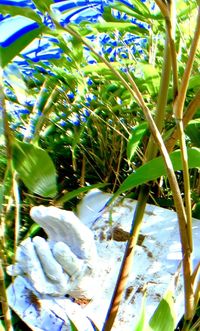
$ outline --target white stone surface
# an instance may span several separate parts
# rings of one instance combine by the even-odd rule
[[[117,227],[125,231],[129,232],[136,203],[137,202],[129,199],[117,200],[114,205],[102,212],[102,209],[111,196],[96,190],[90,192],[83,200],[78,208],[78,216],[83,223],[90,226],[94,234],[97,251],[99,257],[98,264],[99,268],[98,281],[98,285],[96,286],[93,299],[86,305],[82,308],[68,299],[61,298],[57,299],[50,297],[47,299],[39,298],[41,306],[40,312],[32,305],[27,306],[27,300],[25,300],[25,305],[21,302],[13,301],[13,287],[9,286],[8,293],[10,304],[30,327],[33,322],[28,316],[38,314],[38,318],[34,320],[34,326],[33,330],[70,330],[66,316],[68,315],[74,322],[77,327],[79,322],[80,331],[88,331],[92,330],[91,325],[84,328],[84,323],[88,323],[87,315],[101,329],[108,309],[123,256],[125,248],[126,242],[112,240],[113,230]],[[179,241],[179,233],[176,213],[172,211],[151,205],[147,205],[140,237],[140,242],[137,246],[131,272],[128,280],[127,287],[120,306],[119,312],[112,330],[117,331],[125,330],[128,331],[133,331],[139,316],[142,298],[145,288],[147,293],[146,308],[147,317],[150,318],[171,282],[174,281],[174,276],[180,264],[181,258],[181,249]],[[183,289],[181,273],[175,290],[177,321],[183,315]],[[200,259],[199,241],[200,233],[200,220],[193,219],[193,226],[194,248],[194,267]],[[46,329],[43,325],[49,326],[49,321],[54,319],[49,315],[53,313],[55,319],[55,311],[59,311],[56,316],[59,318],[53,322],[58,323],[61,313],[61,317],[62,328],[56,324],[50,328]],[[21,281],[21,277],[17,277],[14,283],[15,292],[19,298],[20,286],[22,291],[26,285],[19,285]],[[75,313],[72,314],[68,306],[73,306]],[[69,304],[59,304],[59,300],[64,300]],[[46,304],[47,300],[51,304],[51,308]],[[26,304],[26,315],[23,311]],[[27,315],[27,309],[32,313]],[[79,315],[80,309],[84,314]],[[45,310],[45,314],[42,315],[43,310]]]

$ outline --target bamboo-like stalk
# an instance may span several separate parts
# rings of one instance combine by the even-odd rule
[[[195,31],[190,50],[188,59],[184,73],[180,86],[178,95],[175,101],[174,106],[174,114],[176,119],[178,120],[182,120],[183,115],[183,111],[186,95],[192,68],[195,56],[197,50],[200,37],[200,6],[198,6],[197,22],[196,25]]]
[[[109,61],[108,61],[95,50],[91,45],[86,38],[84,38],[76,32],[73,28],[69,26],[64,26],[66,27],[62,28],[65,32],[66,31],[73,36],[83,43],[86,47],[104,63],[119,80],[122,84],[130,93],[133,97],[139,104],[142,108],[141,100],[144,102],[143,98],[138,89],[138,88],[134,81],[131,87],[128,83],[120,73],[120,72],[115,69]],[[58,29],[61,29],[57,22],[54,22]],[[138,98],[139,95],[139,100]]]
[[[155,0],[156,3],[160,9],[166,21],[167,32],[168,34],[170,47],[171,53],[172,66],[173,78],[173,85],[174,99],[175,99],[178,93],[178,77],[177,60],[175,44],[174,38],[175,30],[175,22],[176,18],[175,11],[175,3],[174,1],[170,1],[170,6],[167,6],[163,1],[159,0]]]
[[[129,85],[118,71],[105,59],[101,56],[89,45],[87,41],[83,38],[75,31],[68,26],[65,30],[81,41],[97,56],[102,60],[106,65],[121,82],[138,102],[142,109],[149,126],[152,135],[155,142],[156,143],[163,158],[165,165],[169,182],[172,192],[175,206],[178,218],[179,225],[180,239],[182,247],[183,263],[184,282],[185,302],[185,318],[190,319],[193,314],[193,308],[194,297],[191,279],[192,272],[191,255],[190,242],[188,234],[188,228],[186,215],[180,191],[173,168],[170,158],[160,133],[153,119],[150,111],[146,105],[142,96],[135,83],[130,87]],[[167,23],[170,18],[168,9],[166,5],[161,1],[157,0],[156,3],[159,3],[164,13]],[[108,331],[109,328],[104,327],[104,331]],[[167,35],[170,37],[170,34]]]
[[[7,331],[13,331],[13,330],[10,311],[7,298],[5,282],[3,266],[3,261],[5,261],[4,246],[5,242],[4,241],[4,224],[1,224],[2,229],[2,233],[0,233],[0,301],[2,305],[3,319],[4,317],[5,326]],[[5,105],[5,100],[3,91],[2,70],[0,73],[0,108],[2,112],[3,118],[4,131],[4,135],[6,143],[7,156],[8,160],[8,167],[10,168],[11,161],[12,157],[11,142],[11,138],[10,131],[8,123],[7,115]],[[1,223],[5,223],[3,221],[3,215],[1,215]]]
[[[107,315],[104,324],[102,331],[110,331],[114,322],[122,297],[123,292],[125,288],[128,277],[133,260],[137,239],[139,234],[143,219],[145,209],[149,194],[149,186],[143,185],[140,189],[138,200],[132,222],[130,238],[127,244],[124,256],[115,288]],[[170,77],[171,65],[171,61],[168,37],[166,37],[163,66],[159,91],[157,107],[155,118],[156,123],[159,131],[161,131],[163,127],[166,106],[167,102],[168,90]],[[145,157],[145,162],[155,157],[157,153],[158,149],[155,145],[154,140],[151,135],[149,142],[147,146]]]
[[[107,314],[102,331],[110,331],[113,325],[115,318],[116,317],[121,300],[128,277],[132,263],[135,249],[140,231],[141,226],[148,197],[148,187],[143,186],[140,191],[136,208],[133,218],[133,220],[131,228],[130,237],[127,243],[126,248],[121,266],[113,295]]]
[[[15,261],[16,255],[18,242],[19,238],[20,222],[20,199],[19,188],[17,180],[17,174],[15,170],[13,173],[13,194],[15,205],[15,220],[14,237],[14,259],[13,264]]]
[[[190,185],[190,181],[188,165],[187,150],[185,139],[183,124],[183,109],[184,105],[191,72],[200,36],[200,5],[198,11],[196,27],[193,40],[191,46],[189,56],[179,90],[179,92],[175,101],[173,109],[174,114],[177,124],[178,131],[178,135],[180,142],[180,146],[182,163],[183,167],[184,187],[185,202],[186,206],[186,211],[187,233],[189,242],[190,252],[187,252],[187,255],[183,255],[183,259],[185,294],[185,321],[189,320],[193,317],[195,306],[195,300],[193,284],[192,279],[192,260],[191,256],[192,248],[192,217],[191,208]],[[183,243],[182,241],[182,248],[184,251]]]
[[[183,127],[185,128],[189,122],[193,117],[198,107],[200,107],[200,89],[196,94],[192,100],[189,104],[186,110],[183,115]],[[178,129],[176,125],[173,132],[165,144],[167,149],[169,153],[171,153],[178,139]]]
[[[0,253],[0,300],[2,307],[3,316],[5,324],[6,331],[13,331],[12,323],[11,318],[10,310],[9,309],[7,297],[5,284],[4,273],[2,263],[1,254],[1,250]]]
[[[35,131],[32,140],[32,142],[36,142],[39,136],[41,130],[46,120],[52,109],[52,107],[54,103],[55,102],[58,95],[58,90],[56,86],[52,91],[47,100],[42,111],[43,115],[39,118],[35,127]],[[42,89],[44,88],[43,86]],[[41,93],[43,92],[42,90]],[[46,87],[46,84],[45,85]]]
[[[183,125],[183,121],[177,121],[178,133],[179,134],[180,146],[181,156],[183,168],[184,194],[185,195],[184,199],[186,208],[187,224],[189,242],[191,253],[193,250],[192,227],[192,219],[191,202],[190,183],[189,170],[188,163],[187,146],[186,146],[184,130]]]
[[[184,73],[181,83],[179,92],[174,104],[174,109],[173,109],[176,120],[177,121],[178,135],[180,142],[182,162],[183,166],[184,188],[185,199],[187,219],[188,231],[191,253],[192,251],[192,220],[191,205],[190,186],[190,182],[188,165],[187,150],[185,139],[183,123],[183,109],[185,101],[187,89],[192,68],[195,56],[197,49],[200,36],[200,5],[198,9],[197,22],[193,40],[191,46],[189,56]]]

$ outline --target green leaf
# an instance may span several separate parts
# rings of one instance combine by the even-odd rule
[[[3,37],[0,43],[0,64],[2,68],[6,66],[15,56],[19,55],[22,50],[28,45],[42,32],[42,28],[39,24],[32,20],[28,18],[19,15],[14,17],[10,17],[0,22],[0,33]],[[19,27],[18,31],[15,30],[15,25]],[[7,30],[10,33],[6,33]]]
[[[200,147],[200,119],[195,119],[190,121],[185,130],[185,131],[187,135],[190,139],[192,143],[195,147]]]
[[[49,12],[50,6],[50,5],[54,3],[54,1],[50,0],[40,1],[42,0],[33,0],[34,3],[37,9],[43,13],[46,14],[46,12]]]
[[[138,63],[136,66],[134,75],[139,78],[140,82],[142,79],[142,86],[147,88],[146,89],[148,90],[149,94],[153,96],[158,94],[160,82],[160,76],[158,71],[153,65],[145,63]]]
[[[151,327],[147,324],[146,317],[145,304],[146,306],[146,295],[144,295],[142,301],[142,305],[141,310],[140,317],[136,326],[134,330],[135,331],[152,331]]]
[[[169,289],[159,304],[149,323],[153,331],[174,331],[176,324],[175,305],[174,306],[173,292]]]
[[[75,325],[69,317],[70,325],[70,331],[78,331],[78,330]]]
[[[20,15],[31,19],[39,23],[42,23],[42,20],[40,16],[32,9],[28,7],[23,7],[23,9],[22,11],[22,7],[18,6],[0,5],[0,10],[1,14],[3,14],[7,15],[8,14],[12,16]]]
[[[15,140],[12,147],[13,155],[13,164],[14,168],[17,172],[20,178],[28,189],[32,192],[36,194],[40,195],[44,197],[49,197],[53,198],[57,194],[56,177],[56,171],[53,163],[47,152],[44,150],[31,144],[22,142]]]
[[[138,26],[133,25],[133,23],[119,22],[104,22],[103,24],[101,23],[92,24],[90,27],[91,30],[95,32],[96,31],[100,32],[101,33],[107,33],[116,31],[116,30],[123,33],[128,31],[128,32],[136,34],[145,34],[149,31],[147,29],[138,27]]]
[[[37,235],[37,234],[41,228],[38,224],[34,223],[30,228],[27,233],[24,239],[28,238],[29,237],[33,238],[33,237]]]
[[[136,126],[135,126],[130,135],[129,138],[127,146],[127,158],[129,162],[131,162],[139,145],[142,138],[147,130],[148,126],[146,122],[145,122]]]
[[[72,199],[73,198],[78,196],[79,194],[87,192],[92,189],[95,188],[100,188],[104,187],[109,184],[102,183],[98,183],[100,184],[89,185],[91,186],[83,187],[79,188],[71,192],[68,192],[62,196],[62,197],[57,200],[56,199],[56,204],[62,204]]]
[[[128,5],[128,3],[124,4],[121,3],[117,1],[115,1],[109,5],[111,7],[127,14],[135,18],[139,19],[143,21],[151,16],[149,10],[146,5],[139,0],[131,0],[132,4]],[[131,6],[133,5],[134,7]]]
[[[199,89],[199,83],[200,75],[198,74],[199,75],[195,75],[190,78],[189,82],[188,89]]]
[[[132,189],[135,187],[156,179],[162,176],[167,176],[165,165],[162,157],[158,157],[143,165],[137,169],[130,175],[126,178],[114,196],[113,199],[122,193]],[[188,162],[189,168],[200,168],[200,149],[196,148],[188,149]],[[180,150],[178,150],[170,154],[170,157],[175,171],[182,170],[182,166]]]
[[[91,74],[95,75],[100,75],[104,76],[104,79],[109,78],[113,80],[119,81],[118,80],[113,74],[109,68],[107,67],[105,63],[100,62],[93,65],[94,64],[90,65],[90,64],[85,66],[83,69],[84,74],[87,75]],[[118,62],[112,62],[112,66],[116,69],[120,69],[121,66],[122,68],[122,64]],[[134,62],[131,60],[123,60],[123,64],[126,65],[131,64]]]

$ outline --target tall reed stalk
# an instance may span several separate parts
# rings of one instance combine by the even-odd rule
[[[82,37],[74,30],[69,26],[64,29],[79,40],[93,52],[112,72],[135,99],[140,106],[148,123],[151,133],[145,156],[146,161],[150,160],[156,156],[158,152],[162,155],[165,165],[169,182],[173,197],[178,219],[183,262],[184,285],[185,301],[185,320],[191,320],[195,311],[195,297],[198,295],[194,293],[194,278],[191,255],[192,251],[192,231],[190,197],[189,176],[185,139],[183,128],[193,115],[199,103],[199,93],[194,99],[189,108],[183,116],[183,109],[190,75],[194,58],[197,48],[200,33],[199,30],[200,18],[198,12],[196,29],[191,46],[190,54],[186,66],[185,72],[180,85],[180,90],[178,84],[178,77],[177,62],[175,44],[175,35],[176,13],[173,1],[166,2],[155,0],[160,9],[166,21],[166,34],[165,55],[159,93],[158,101],[155,118],[153,118],[151,113],[144,100],[134,80],[127,74],[127,80],[103,57],[98,54],[86,39]],[[137,207],[133,218],[132,227],[130,233],[130,238],[127,244],[117,282],[103,328],[103,331],[110,331],[114,322],[119,306],[128,276],[143,218],[145,208],[148,197],[148,191],[144,185],[140,190]],[[185,207],[183,202],[180,190],[169,154],[162,137],[161,132],[164,122],[171,68],[173,75],[174,104],[173,111],[177,123],[177,127],[168,143],[168,149],[171,150],[174,144],[173,138],[175,135],[179,138],[183,165],[185,200]]]

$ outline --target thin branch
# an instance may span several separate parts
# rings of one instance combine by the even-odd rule
[[[193,117],[195,113],[200,106],[200,89],[196,94],[192,100],[189,104],[183,116],[183,123],[184,129]],[[171,153],[178,139],[178,130],[177,125],[169,138],[166,142],[166,147],[169,153]]]
[[[193,313],[193,307],[192,303],[194,302],[193,297],[193,290],[191,286],[191,276],[192,272],[191,257],[189,241],[187,230],[187,225],[186,216],[180,190],[177,182],[172,163],[164,143],[161,135],[154,121],[150,111],[146,105],[142,96],[136,85],[132,85],[133,89],[132,89],[122,76],[107,60],[102,57],[78,34],[74,30],[68,27],[63,30],[65,30],[77,38],[85,44],[94,54],[100,58],[117,78],[119,78],[122,83],[127,89],[131,94],[134,98],[136,96],[139,101],[141,107],[148,123],[154,140],[158,147],[163,158],[165,165],[167,173],[168,178],[172,192],[175,206],[177,213],[179,224],[179,229],[182,248],[183,260],[184,281],[185,293],[185,315],[186,319],[189,319]],[[104,331],[108,331],[110,328],[104,328]]]
[[[19,238],[20,220],[20,199],[19,188],[17,180],[17,175],[16,171],[14,171],[13,176],[13,194],[15,206],[15,219],[14,236],[14,261],[12,262],[15,262],[16,255],[18,242]]]
[[[170,17],[170,13],[167,6],[166,5],[162,0],[155,0],[155,2],[160,9],[161,12],[165,19],[169,19]]]
[[[190,50],[189,56],[181,83],[179,90],[179,92],[174,104],[174,112],[175,118],[179,120],[182,119],[183,115],[183,111],[185,100],[187,90],[191,73],[192,68],[195,56],[198,46],[198,44],[200,36],[200,5],[198,8],[197,22],[195,31],[194,36]]]
[[[187,148],[186,144],[184,131],[183,124],[182,120],[177,122],[178,132],[179,133],[180,147],[182,161],[183,169],[183,175],[184,181],[183,179],[184,185],[184,199],[186,207],[187,223],[188,234],[190,249],[192,253],[193,250],[192,227],[192,221],[191,202],[190,179],[189,174],[188,157],[187,152]]]
[[[137,204],[132,223],[130,237],[127,243],[126,248],[123,259],[120,269],[117,281],[115,288],[109,308],[103,327],[102,331],[110,331],[113,325],[115,318],[116,317],[123,293],[125,285],[127,281],[131,266],[135,248],[139,234],[148,197],[148,187],[143,186],[140,191]]]
[[[174,38],[175,30],[175,16],[176,18],[175,11],[175,5],[174,1],[170,1],[170,5],[169,6],[165,4],[162,0],[155,0],[156,3],[160,9],[160,10],[166,21],[167,31],[169,39],[170,48],[171,52],[172,67],[173,77],[173,83],[174,99],[174,101],[178,93],[178,79],[177,60],[177,56],[176,51]]]
[[[178,93],[178,75],[177,60],[177,56],[175,44],[175,36],[176,18],[176,14],[175,1],[172,1],[171,3],[170,10],[170,14],[171,14],[169,18],[166,18],[166,23],[169,40],[170,47],[171,53],[172,68],[173,78],[173,87],[174,101]]]
[[[12,323],[11,320],[11,316],[9,307],[7,297],[5,284],[4,273],[3,268],[1,262],[1,250],[0,253],[0,301],[2,305],[2,311],[4,319],[6,331],[13,331]]]

